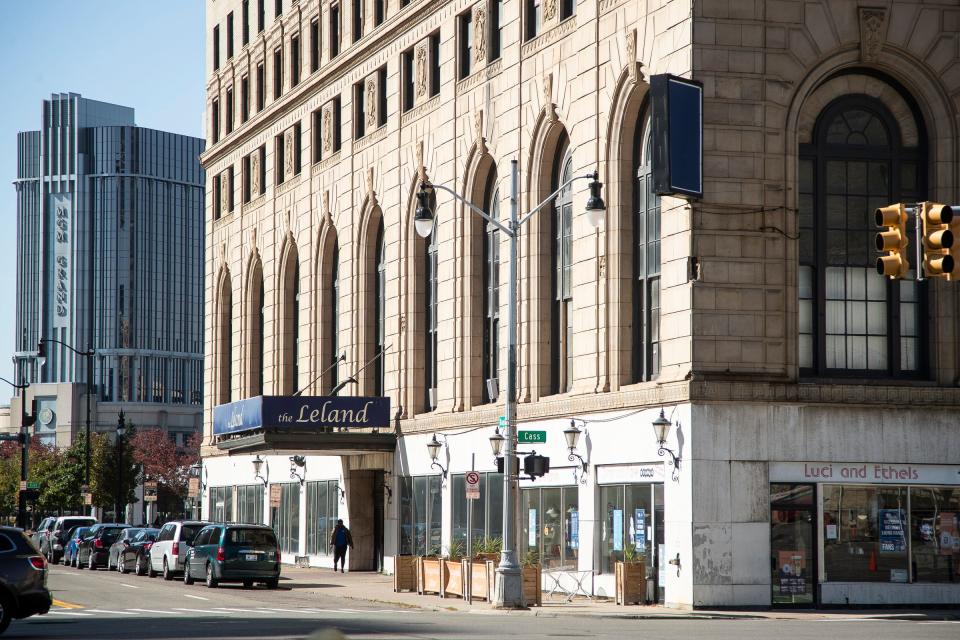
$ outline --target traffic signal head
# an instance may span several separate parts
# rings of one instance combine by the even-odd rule
[[[954,235],[950,227],[954,216],[951,206],[930,202],[924,202],[919,204],[919,213],[921,217],[924,255],[923,268],[925,277],[947,277],[954,271],[955,261],[950,251],[954,243]]]
[[[910,269],[906,251],[908,244],[906,229],[907,216],[905,207],[901,202],[876,209],[875,213],[876,225],[884,229],[876,235],[876,246],[878,251],[885,253],[877,259],[876,267],[879,274],[895,279],[905,277]]]
[[[960,239],[960,215],[954,215],[953,219],[950,224],[950,228],[952,232],[954,241],[953,246],[948,249],[948,253],[953,261],[953,269],[947,272],[947,279],[951,281],[960,281]],[[952,205],[950,211],[960,213],[960,206]]]

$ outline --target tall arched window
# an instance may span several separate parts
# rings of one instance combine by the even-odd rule
[[[375,396],[383,396],[385,389],[385,322],[386,276],[384,233],[382,218],[378,227],[375,246],[376,250],[374,300],[374,325],[375,352],[373,355],[377,356],[374,363],[374,387],[373,391]]]
[[[571,390],[573,379],[573,359],[572,340],[573,336],[571,275],[572,259],[572,221],[573,217],[572,188],[568,185],[555,200],[552,227],[552,247],[551,252],[552,274],[551,349],[551,393],[563,393]],[[572,156],[568,145],[562,145],[554,169],[552,191],[572,178]]]
[[[295,245],[291,242],[284,253],[279,279],[280,305],[278,341],[280,360],[279,393],[283,395],[291,395],[298,390],[299,320],[300,292],[300,276],[298,252]]]
[[[491,392],[489,381],[499,377],[498,355],[499,345],[499,266],[500,254],[498,228],[487,221],[483,238],[483,253],[484,261],[482,273],[483,295],[483,309],[484,317],[483,328],[482,377],[484,382],[482,393],[484,404],[498,400]],[[499,192],[497,186],[497,177],[495,171],[491,171],[484,191],[484,210],[495,220],[499,220]]]
[[[811,143],[800,145],[798,204],[800,225],[799,312],[798,355],[801,375],[920,376],[926,365],[921,308],[924,304],[924,292],[911,275],[905,280],[888,280],[876,272],[874,209],[892,202],[913,202],[924,199],[925,170],[922,147],[904,147],[896,120],[882,103],[870,97],[857,95],[840,98],[828,106],[818,118]]]
[[[265,323],[264,312],[264,305],[265,295],[262,265],[259,258],[255,258],[251,266],[247,282],[248,299],[245,316],[245,322],[247,334],[247,375],[246,398],[264,394],[264,388],[265,349],[264,330]]]
[[[334,361],[340,356],[339,339],[339,247],[335,237],[333,243],[333,250],[329,267],[330,276],[329,285],[329,300],[326,323],[327,328],[328,356],[323,365],[325,369],[330,367],[329,382],[327,386],[327,390],[333,389],[339,382],[338,377],[338,365],[333,365]]]
[[[425,250],[424,261],[425,281],[424,302],[425,324],[425,388],[424,405],[427,411],[431,411],[436,408],[437,376],[437,370],[438,366],[437,357],[438,338],[437,333],[438,319],[437,314],[438,310],[437,253],[437,235],[436,230],[423,243]]]
[[[231,401],[233,340],[232,311],[232,287],[229,272],[225,271],[221,280],[218,296],[218,318],[217,351],[217,380],[215,404],[224,404]]]
[[[633,248],[633,333],[632,376],[634,381],[646,381],[655,378],[660,370],[660,198],[653,190],[652,177],[652,144],[648,119],[646,127],[637,126],[634,137],[633,161],[635,173],[634,193]]]

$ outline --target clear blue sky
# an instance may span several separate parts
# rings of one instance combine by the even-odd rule
[[[75,92],[89,98],[134,107],[136,125],[201,137],[203,132],[204,80],[204,1],[197,0],[0,0],[0,74],[5,86],[0,101],[0,249],[0,376],[13,379],[12,354],[14,350],[16,284],[16,199],[12,182],[16,176],[16,132],[40,129],[40,102],[54,92]],[[0,382],[0,404],[7,404],[12,390]]]

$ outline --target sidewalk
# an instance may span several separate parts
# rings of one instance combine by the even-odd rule
[[[472,604],[455,597],[441,598],[435,595],[419,595],[414,592],[393,592],[393,577],[370,572],[336,573],[331,569],[319,568],[302,568],[283,564],[281,587],[291,589],[302,595],[331,595],[342,598],[414,608],[430,611],[445,611],[487,615],[568,616],[586,616],[598,618],[639,619],[743,619],[810,620],[886,619],[928,621],[943,620],[960,620],[960,609],[944,610],[928,609],[812,610],[682,610],[658,606],[618,606],[610,599],[595,599],[579,598],[569,603],[559,595],[550,601],[547,592],[543,593],[543,606],[522,610],[499,611],[484,601],[476,601]]]

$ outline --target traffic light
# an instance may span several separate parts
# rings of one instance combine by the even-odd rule
[[[947,277],[954,271],[955,261],[950,251],[954,243],[954,237],[950,227],[953,217],[953,212],[950,206],[931,202],[923,202],[918,205],[918,212],[921,218],[924,255],[923,268],[925,277]]]
[[[534,453],[524,457],[524,473],[528,475],[532,480],[538,477],[542,477],[548,473],[550,469],[550,461],[549,457],[541,456]]]
[[[905,207],[901,202],[876,209],[875,213],[876,225],[885,229],[876,235],[876,244],[877,250],[885,254],[877,259],[876,267],[879,274],[884,275],[892,279],[904,278],[909,270],[909,262],[907,258],[906,248],[908,244],[906,229],[907,216]]]
[[[960,207],[953,205],[950,210],[954,214],[950,226],[954,241],[953,246],[947,251],[953,262],[953,267],[952,271],[947,273],[947,280],[952,281],[960,281],[960,243],[957,238],[960,238],[960,215],[956,215],[960,212]]]

